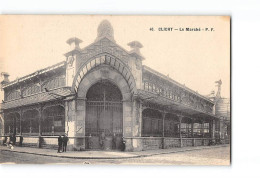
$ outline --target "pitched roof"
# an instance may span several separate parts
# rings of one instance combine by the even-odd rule
[[[167,81],[168,81],[173,84],[188,91],[193,94],[211,103],[213,103],[213,101],[212,101],[208,98],[191,89],[187,87],[172,79],[158,72],[147,66],[143,65],[143,69]]]
[[[29,79],[33,77],[37,76],[41,74],[43,74],[56,69],[61,67],[65,66],[66,62],[65,61],[61,61],[63,62],[60,62],[51,66],[41,69],[35,72],[30,74],[17,79],[8,83],[3,85],[2,88],[5,88],[13,85],[19,82],[21,82]]]
[[[45,92],[39,93],[26,97],[14,100],[9,101],[2,103],[0,107],[4,110],[7,109],[24,106],[39,103],[56,100],[61,99],[62,99],[67,96],[73,95],[73,94],[70,89],[70,88],[63,87],[63,88],[56,89],[54,90],[50,90],[49,92]]]

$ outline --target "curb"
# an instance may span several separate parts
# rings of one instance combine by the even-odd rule
[[[15,151],[3,149],[0,149],[0,151],[7,151],[17,153],[21,153],[34,155],[45,156],[61,158],[81,159],[125,159],[138,158],[154,156],[159,155],[169,154],[174,153],[178,153],[190,151],[194,151],[198,150],[207,149],[218,148],[225,147],[228,145],[221,145],[217,146],[207,147],[197,148],[193,148],[176,151],[163,152],[159,153],[138,155],[134,156],[122,157],[85,157],[67,156],[61,156],[50,154],[35,153],[29,152],[19,151]]]

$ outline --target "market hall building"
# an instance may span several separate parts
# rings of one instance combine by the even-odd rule
[[[46,148],[57,147],[57,139],[59,135],[67,134],[69,138],[68,149],[73,150],[120,150],[124,147],[126,151],[135,151],[155,149],[164,149],[178,147],[208,145],[212,143],[216,143],[218,139],[222,143],[228,142],[227,131],[222,128],[223,119],[215,114],[215,102],[203,96],[166,76],[142,64],[143,58],[140,52],[141,44],[137,41],[130,42],[131,51],[125,50],[116,43],[112,26],[108,21],[104,20],[100,24],[97,30],[97,39],[87,47],[80,48],[81,39],[71,38],[66,42],[71,46],[71,50],[65,54],[66,60],[62,62],[40,70],[11,82],[9,82],[7,73],[2,73],[4,79],[1,84],[4,95],[4,99],[1,105],[1,125],[2,136],[16,135],[16,145],[20,144],[20,139],[23,138],[22,145],[27,146]],[[1,137],[2,142],[8,138]]]

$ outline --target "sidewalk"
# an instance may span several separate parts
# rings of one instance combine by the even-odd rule
[[[120,159],[135,158],[152,156],[156,155],[174,153],[181,152],[198,150],[214,148],[225,147],[229,145],[230,144],[224,144],[226,145],[207,146],[189,147],[177,148],[167,149],[153,150],[134,152],[109,151],[68,151],[65,153],[57,153],[57,151],[52,149],[31,148],[29,147],[16,147],[12,150],[8,148],[5,146],[0,146],[0,150],[3,151],[8,151],[13,152],[30,154],[37,155],[55,157],[65,158],[84,159]]]

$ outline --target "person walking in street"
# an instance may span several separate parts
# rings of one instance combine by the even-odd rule
[[[63,152],[67,152],[66,151],[68,140],[68,138],[66,134],[64,135],[63,136],[62,140]]]
[[[61,153],[62,145],[63,141],[61,135],[59,135],[58,140],[58,153]]]

